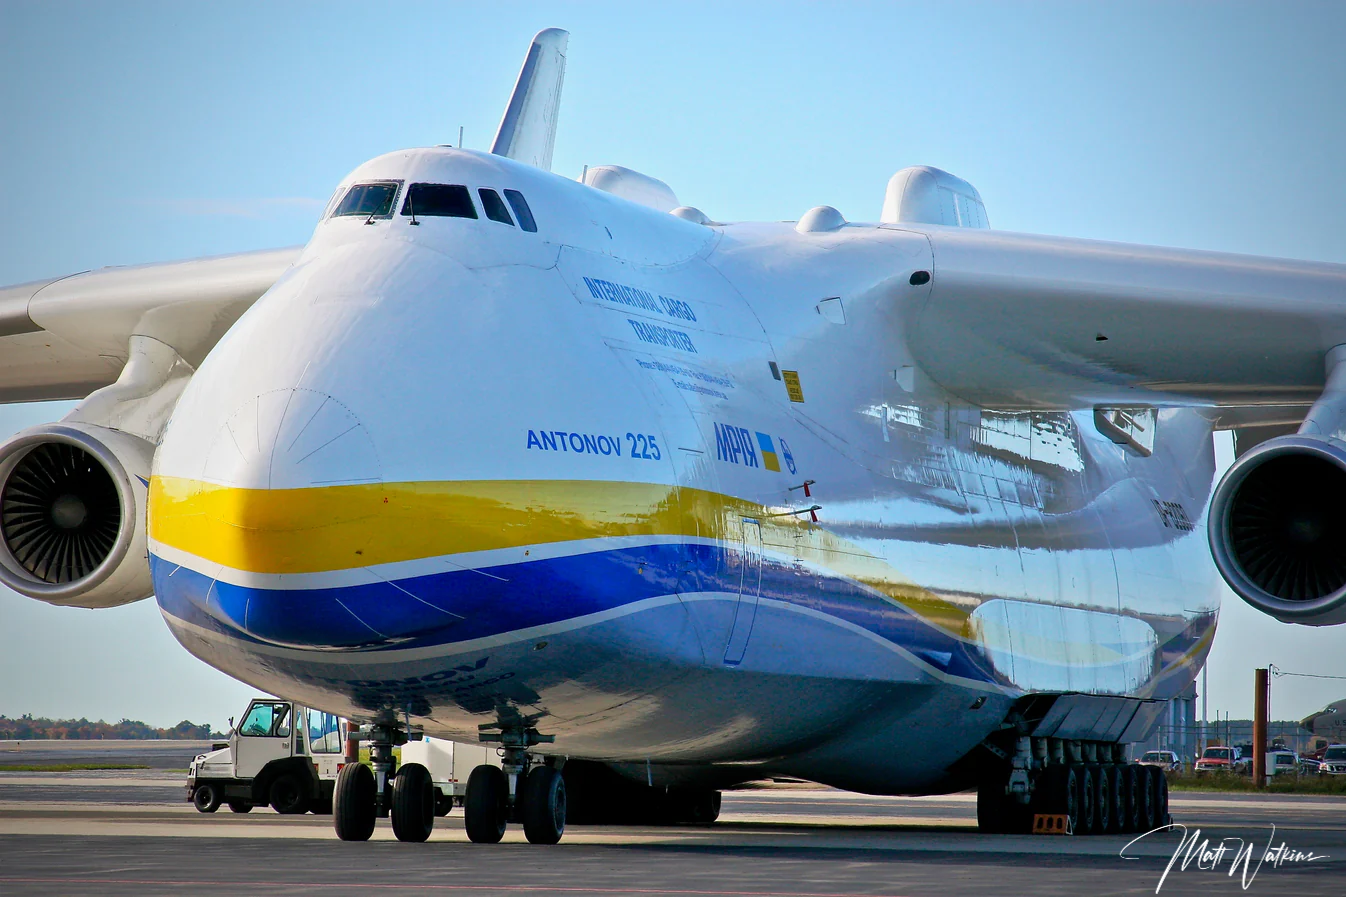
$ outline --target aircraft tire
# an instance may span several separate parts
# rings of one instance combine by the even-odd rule
[[[567,804],[565,782],[559,771],[552,767],[538,765],[526,776],[522,792],[523,802],[521,815],[526,836],[529,842],[535,844],[557,844],[565,830]]]
[[[1140,830],[1141,821],[1139,785],[1141,778],[1138,773],[1136,764],[1129,763],[1118,766],[1118,772],[1123,798],[1123,804],[1125,811],[1122,815],[1122,823],[1121,832],[1126,833],[1134,833]]]
[[[1077,835],[1091,835],[1096,833],[1096,801],[1097,789],[1095,779],[1094,768],[1090,765],[1075,765],[1079,813],[1078,814],[1078,825],[1075,830]]]
[[[718,818],[722,803],[722,796],[720,791],[712,789],[698,789],[675,790],[669,794],[672,821],[676,824],[699,826],[712,825]]]
[[[436,805],[435,792],[430,773],[422,764],[410,763],[399,768],[394,781],[390,816],[394,833],[399,841],[419,843],[427,840],[433,829]]]
[[[1164,826],[1172,824],[1172,820],[1169,809],[1169,791],[1167,778],[1162,770],[1155,768],[1153,774],[1155,793],[1156,817],[1156,826]]]
[[[979,832],[989,834],[1001,834],[1009,832],[1009,801],[1004,793],[1005,783],[998,776],[981,782],[978,788],[977,805],[977,816]]]
[[[1118,764],[1109,763],[1102,766],[1103,779],[1102,786],[1109,809],[1108,823],[1106,833],[1111,834],[1119,833],[1125,830],[1125,821],[1126,803],[1121,773],[1122,767]]]
[[[197,785],[192,794],[192,801],[197,810],[203,813],[215,813],[222,801],[222,789],[213,784],[208,783]]]
[[[334,828],[339,839],[345,841],[367,841],[373,834],[376,818],[376,785],[372,770],[360,763],[348,763],[339,772],[334,791],[333,812]]]
[[[481,764],[473,770],[469,777],[464,804],[465,828],[469,838],[474,843],[497,843],[502,839],[507,826],[508,810],[508,784],[505,774],[497,767]]]
[[[1155,771],[1153,767],[1145,766],[1137,766],[1136,786],[1139,822],[1138,826],[1141,831],[1148,832],[1157,827],[1157,822],[1152,775]]]
[[[1093,774],[1094,802],[1095,806],[1094,813],[1095,818],[1092,834],[1101,835],[1110,832],[1112,811],[1111,800],[1111,795],[1107,785],[1106,765],[1100,764],[1090,764]]]
[[[1059,765],[1050,767],[1043,773],[1044,779],[1041,785],[1043,796],[1043,813],[1066,816],[1068,829],[1073,833],[1078,829],[1080,816],[1080,790],[1078,781],[1079,767],[1072,765]]]

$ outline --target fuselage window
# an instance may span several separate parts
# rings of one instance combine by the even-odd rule
[[[352,186],[338,206],[332,217],[355,216],[367,218],[390,218],[399,186],[399,182],[379,182]]]
[[[478,215],[467,187],[460,185],[448,185],[417,183],[411,185],[401,209],[401,215],[411,217],[453,217],[477,219]]]
[[[536,224],[528,204],[522,194],[516,190],[505,189],[504,194],[515,214],[520,226],[525,232],[537,232]]]
[[[480,188],[478,192],[487,217],[492,220],[514,226],[514,223],[504,202],[495,190],[487,188]]]

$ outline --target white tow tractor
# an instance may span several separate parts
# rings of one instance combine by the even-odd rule
[[[193,759],[188,771],[187,798],[201,813],[215,812],[222,803],[237,813],[247,813],[255,806],[270,806],[280,814],[331,813],[335,781],[346,760],[347,741],[359,742],[360,728],[328,713],[280,699],[258,698],[251,702],[240,724],[231,731],[229,742]],[[501,761],[493,748],[425,738],[405,743],[401,750],[401,766],[418,765],[425,768],[433,791],[435,816],[443,816],[464,803],[469,773],[479,765],[500,766]]]
[[[280,814],[331,813],[334,782],[344,762],[345,725],[337,716],[283,700],[258,698],[251,702],[240,724],[231,731],[229,742],[195,758],[188,769],[187,798],[202,813],[214,813],[223,802],[235,813],[246,813],[256,806],[270,806]]]

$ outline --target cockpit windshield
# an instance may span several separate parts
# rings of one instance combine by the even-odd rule
[[[355,185],[344,195],[332,217],[355,216],[367,218],[391,218],[394,203],[399,186],[399,182],[378,182]]]
[[[477,219],[478,215],[467,186],[420,183],[412,183],[402,206],[401,215],[418,218],[423,217],[455,217]]]

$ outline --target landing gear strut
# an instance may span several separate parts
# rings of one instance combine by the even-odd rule
[[[556,844],[564,833],[567,808],[565,783],[558,767],[546,764],[534,765],[529,749],[535,745],[554,741],[554,736],[541,735],[534,729],[511,729],[496,733],[481,733],[480,741],[500,744],[502,748],[502,767],[479,766],[470,774],[464,806],[466,830],[470,840],[476,843],[499,843],[509,822],[522,823],[528,841],[537,844]]]

